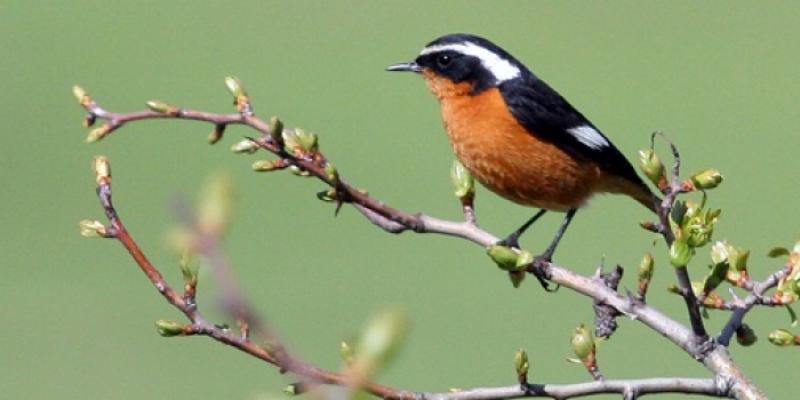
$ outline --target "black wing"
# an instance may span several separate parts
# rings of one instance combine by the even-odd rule
[[[625,178],[634,183],[644,185],[632,166],[616,147],[586,118],[546,83],[534,76],[530,75],[519,79],[505,82],[500,86],[500,90],[513,116],[524,126],[540,138],[553,144],[578,159],[591,161],[596,163],[607,172]],[[590,133],[588,137],[576,134],[574,130],[582,128],[584,133]]]

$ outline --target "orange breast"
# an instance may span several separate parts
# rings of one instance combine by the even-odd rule
[[[492,88],[473,96],[468,93],[470,88],[467,83],[457,84],[424,72],[425,80],[440,102],[445,127],[456,155],[477,180],[492,191],[505,198],[520,204],[553,210],[565,210],[582,205],[595,191],[596,183],[602,180],[602,173],[594,163],[578,161],[552,144],[539,140],[518,123],[508,109],[498,89]]]

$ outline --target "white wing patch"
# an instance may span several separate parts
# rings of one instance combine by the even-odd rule
[[[595,129],[586,125],[568,129],[566,131],[582,143],[593,149],[599,149],[610,146],[610,144],[605,137],[604,137]]]
[[[424,48],[419,55],[425,55],[436,52],[443,51],[451,51],[478,58],[481,62],[482,66],[494,75],[497,84],[519,77],[521,73],[520,69],[493,52],[476,44],[469,42],[435,45]]]

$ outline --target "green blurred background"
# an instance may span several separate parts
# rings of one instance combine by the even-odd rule
[[[249,171],[254,157],[232,155],[226,148],[249,131],[234,127],[215,148],[204,143],[210,127],[196,123],[168,121],[135,123],[94,146],[84,144],[83,114],[69,91],[78,82],[106,107],[118,111],[142,109],[144,100],[156,98],[199,109],[226,112],[232,109],[221,80],[230,73],[243,79],[259,116],[280,115],[286,122],[319,132],[323,149],[348,180],[399,208],[455,219],[462,217],[447,176],[452,158],[434,100],[418,77],[384,73],[386,64],[412,59],[425,43],[446,32],[470,32],[487,36],[517,56],[593,120],[632,159],[654,130],[666,130],[682,148],[687,172],[714,165],[725,174],[726,184],[713,192],[712,205],[725,209],[715,237],[752,249],[752,272],[759,278],[779,266],[763,255],[773,245],[791,245],[797,237],[797,176],[800,10],[797,2],[236,2],[3,2],[0,8],[3,143],[2,274],[0,281],[0,318],[6,325],[0,340],[0,384],[4,397],[77,399],[204,398],[256,399],[278,391],[289,381],[267,365],[203,338],[162,339],[151,324],[158,318],[178,318],[115,242],[80,238],[77,220],[102,217],[95,197],[90,162],[94,154],[108,154],[114,167],[116,204],[139,242],[174,283],[180,279],[174,257],[163,238],[173,223],[168,201],[178,194],[193,196],[209,172],[230,171],[239,190],[239,210],[225,247],[249,298],[299,355],[326,368],[339,368],[338,343],[356,332],[379,305],[402,304],[413,318],[413,329],[401,356],[378,380],[405,389],[442,391],[448,388],[512,384],[512,353],[521,346],[531,353],[533,381],[563,383],[587,380],[584,369],[567,363],[569,331],[592,318],[590,302],[565,290],[548,296],[530,279],[517,291],[476,246],[446,237],[384,234],[347,207],[334,219],[332,207],[315,199],[320,183],[280,173],[260,176]],[[597,198],[578,216],[560,248],[556,260],[588,275],[604,254],[608,263],[634,267],[654,239],[635,224],[647,215],[633,201],[611,196]],[[625,319],[615,338],[600,349],[600,365],[608,378],[682,375],[706,377],[708,372],[658,335]],[[768,330],[789,325],[785,310],[757,310],[747,319],[762,336],[754,348],[731,347],[735,360],[773,398],[790,398],[790,379],[798,378],[794,349],[777,349],[765,341]],[[478,216],[484,227],[500,235],[511,230],[532,212],[479,191]],[[652,303],[684,322],[681,302],[663,290],[673,279],[659,245]],[[561,218],[550,215],[522,240],[528,248],[543,249]],[[708,327],[717,333],[726,317],[713,314]],[[697,277],[708,255],[700,254],[693,267]],[[200,298],[207,309],[212,303],[201,281]],[[623,285],[636,285],[629,275]]]

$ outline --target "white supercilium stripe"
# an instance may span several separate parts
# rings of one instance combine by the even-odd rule
[[[496,79],[496,83],[500,83],[520,76],[520,69],[493,52],[485,48],[470,42],[459,43],[438,45],[431,46],[424,48],[419,55],[424,55],[441,51],[451,51],[478,58],[481,62],[482,66],[492,73]]]
[[[573,136],[582,143],[593,149],[599,149],[610,145],[606,138],[601,135],[597,130],[587,125],[583,125],[575,128],[568,129],[567,132]]]

